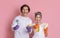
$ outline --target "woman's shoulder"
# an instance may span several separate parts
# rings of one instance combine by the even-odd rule
[[[42,25],[47,25],[49,23],[42,23]]]
[[[48,28],[48,23],[42,23],[42,25],[41,23],[42,27],[46,28],[47,26]]]

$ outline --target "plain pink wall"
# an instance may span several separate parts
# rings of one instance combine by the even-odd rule
[[[11,31],[11,24],[13,19],[14,19],[15,16],[19,15],[19,9],[21,5],[23,5],[23,4],[28,4],[30,6],[31,10],[30,14],[28,16],[31,17],[34,22],[34,12],[36,12],[36,11],[41,11],[43,15],[43,22],[48,22],[49,25],[49,35],[48,35],[48,38],[60,38],[60,17],[59,16],[60,16],[60,0],[0,0],[0,38],[13,38],[13,32]],[[32,17],[31,17],[32,16]]]

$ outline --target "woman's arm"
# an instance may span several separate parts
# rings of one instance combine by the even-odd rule
[[[46,38],[48,35],[48,27],[44,29],[44,32]]]
[[[46,38],[48,35],[48,23],[45,23],[44,26],[44,32]]]

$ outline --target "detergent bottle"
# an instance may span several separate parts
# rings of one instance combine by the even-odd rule
[[[45,24],[44,33],[46,37],[48,34],[48,23]]]
[[[26,28],[28,33],[30,33],[32,30],[32,24],[28,24],[28,26]]]
[[[35,24],[34,27],[35,31],[37,32],[41,31],[39,29],[39,24]]]

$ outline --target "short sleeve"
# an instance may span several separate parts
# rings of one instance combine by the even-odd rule
[[[30,24],[32,24],[32,20],[30,18]]]
[[[32,21],[29,17],[29,21],[28,25],[32,26]]]
[[[48,26],[48,23],[44,23],[44,28],[45,30]]]

